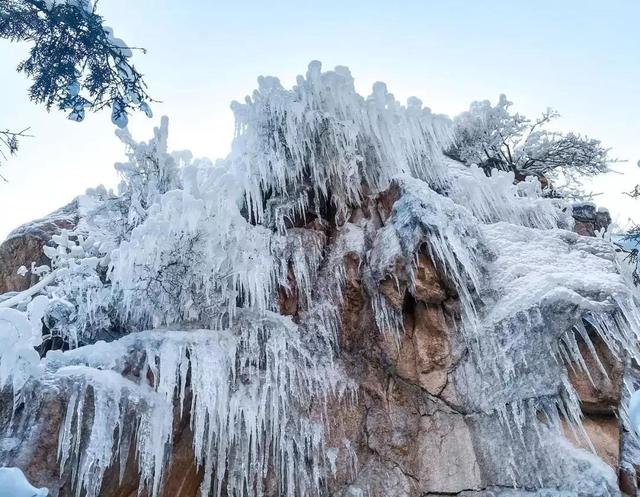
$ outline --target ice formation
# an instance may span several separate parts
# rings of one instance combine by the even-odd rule
[[[459,329],[471,353],[454,378],[464,395],[466,412],[490,440],[496,429],[510,433],[511,444],[490,444],[484,456],[504,472],[505,486],[572,488],[582,495],[605,495],[611,491],[611,475],[586,452],[567,448],[559,429],[561,417],[580,431],[580,412],[565,370],[584,363],[575,341],[575,333],[589,344],[589,332],[596,332],[616,354],[636,353],[639,318],[635,299],[608,241],[579,236],[562,228],[571,228],[570,205],[543,197],[538,181],[515,183],[511,173],[497,172],[490,176],[445,158],[441,152],[453,140],[449,119],[433,114],[413,97],[404,107],[378,82],[367,99],[357,94],[347,68],[323,73],[316,61],[290,91],[273,78],[259,78],[259,87],[244,104],[233,103],[238,128],[230,156],[217,163],[168,152],[166,119],[148,143],[136,143],[126,131],[118,132],[129,151],[127,163],[116,166],[123,179],[117,195],[98,188],[80,199],[80,220],[74,232],[62,232],[45,251],[52,262],[35,288],[0,301],[0,386],[10,385],[15,399],[56,383],[66,397],[67,408],[59,438],[58,456],[61,474],[70,474],[78,496],[98,497],[106,470],[115,464],[121,471],[130,454],[136,455],[141,485],[154,497],[159,496],[175,421],[187,415],[193,434],[194,458],[204,472],[201,495],[261,497],[263,478],[274,471],[280,496],[295,497],[320,495],[334,470],[338,449],[325,447],[324,411],[329,398],[348,400],[356,393],[336,357],[344,276],[343,255],[350,251],[361,254],[378,328],[397,337],[403,333],[401,317],[379,290],[379,283],[401,267],[412,280],[419,251],[424,250],[457,289],[461,305]],[[351,215],[369,199],[394,189],[398,192],[389,219],[377,223]],[[297,320],[279,314],[279,292],[300,294],[301,309]],[[40,358],[34,347],[40,346],[44,336],[56,336],[65,346]],[[313,223],[331,225],[333,231],[300,228]],[[544,481],[532,469],[538,465],[550,468]],[[325,254],[328,235],[336,239],[331,254]],[[574,454],[558,460],[559,452]]]
[[[49,495],[47,488],[35,488],[30,484],[21,470],[17,468],[0,467],[0,497],[45,497]]]

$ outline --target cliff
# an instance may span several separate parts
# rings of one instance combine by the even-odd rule
[[[368,99],[357,95],[347,69],[324,72],[314,63],[293,89],[286,90],[273,78],[259,78],[259,88],[245,104],[233,104],[238,132],[229,158],[215,164],[167,151],[167,124],[164,120],[151,141],[137,144],[127,133],[119,134],[129,149],[129,163],[116,165],[124,180],[118,195],[100,188],[81,197],[59,214],[16,231],[0,248],[0,308],[1,464],[20,467],[35,486],[46,486],[54,496],[330,496],[612,496],[637,492],[638,441],[628,425],[625,403],[637,381],[631,366],[637,358],[640,326],[637,298],[612,244],[597,236],[609,221],[592,207],[544,198],[537,178],[516,182],[512,174],[494,171],[491,177],[441,155],[452,138],[448,119],[433,114],[415,98],[402,107],[379,82]]]

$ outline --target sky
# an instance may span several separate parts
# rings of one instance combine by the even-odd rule
[[[504,92],[519,112],[532,117],[551,106],[562,114],[556,125],[559,130],[579,132],[602,141],[614,156],[628,161],[614,165],[616,172],[597,178],[589,188],[599,194],[594,201],[609,208],[616,222],[624,226],[631,220],[640,221],[640,202],[623,195],[640,181],[640,0],[540,0],[533,2],[505,0],[424,0],[383,2],[375,0],[272,1],[158,0],[100,0],[99,11],[118,36],[132,46],[146,47],[147,54],[136,53],[133,61],[146,78],[151,96],[162,102],[153,105],[154,119],[135,114],[130,120],[130,129],[138,140],[149,139],[162,114],[170,117],[170,149],[190,149],[197,157],[223,158],[229,151],[235,127],[229,103],[253,92],[258,75],[277,75],[285,86],[291,86],[312,60],[322,60],[324,70],[341,64],[350,67],[360,94],[368,95],[374,82],[383,81],[399,100],[416,95],[435,112],[454,115],[467,109],[471,101],[489,99],[493,102]],[[0,40],[0,130],[29,128],[33,137],[23,140],[18,154],[3,165],[0,172],[9,182],[0,182],[0,240],[21,223],[43,216],[99,184],[114,188],[119,181],[112,165],[124,159],[124,148],[115,135],[108,112],[88,115],[82,124],[67,120],[64,113],[47,110],[28,101],[28,80],[14,69],[30,47]]]

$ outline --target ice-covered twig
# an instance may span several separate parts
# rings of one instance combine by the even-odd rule
[[[60,269],[51,272],[44,277],[37,283],[26,290],[23,291],[4,301],[0,302],[0,308],[7,308],[14,307],[19,304],[24,302],[28,299],[36,294],[50,284],[55,281]]]

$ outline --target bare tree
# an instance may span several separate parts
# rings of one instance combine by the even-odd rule
[[[484,168],[487,173],[492,169],[512,171],[518,176],[562,176],[570,181],[575,181],[580,176],[590,176],[608,171],[609,165],[617,160],[609,158],[609,149],[603,147],[600,141],[572,133],[565,134],[545,129],[559,115],[556,111],[549,109],[536,119],[532,120],[520,114],[510,112],[510,104],[505,95],[501,95],[496,105],[492,106],[489,101],[474,102],[468,111],[456,117],[454,121],[455,143],[446,153],[450,156],[467,164],[475,164]]]

